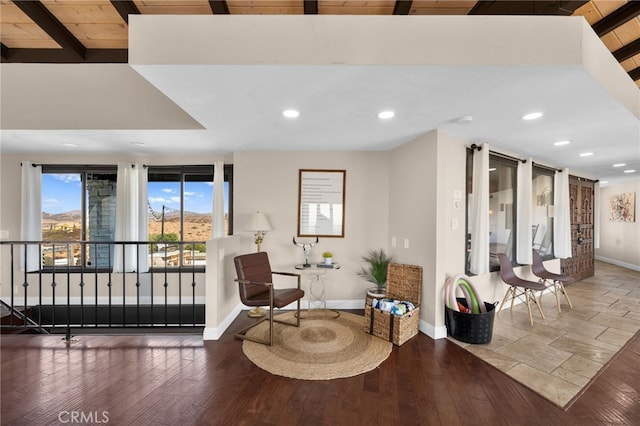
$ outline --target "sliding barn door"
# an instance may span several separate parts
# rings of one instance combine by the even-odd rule
[[[570,190],[571,227],[572,249],[572,257],[567,259],[562,260],[561,264],[563,273],[570,275],[576,280],[580,280],[594,275],[594,247],[593,243],[594,229],[593,195],[594,191],[594,182],[589,180],[584,179],[571,176],[569,184]]]

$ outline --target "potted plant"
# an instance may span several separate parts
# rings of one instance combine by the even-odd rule
[[[333,256],[331,252],[327,251],[323,252],[322,256],[324,260],[324,264],[327,265],[331,265],[332,263],[332,258]]]
[[[380,297],[385,295],[385,291],[388,265],[393,261],[392,256],[388,256],[383,249],[369,251],[367,255],[362,257],[362,261],[367,263],[366,267],[363,266],[357,275],[369,282],[373,283],[377,286],[368,290],[368,293],[375,297]]]

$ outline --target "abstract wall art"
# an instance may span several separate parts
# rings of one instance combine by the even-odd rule
[[[635,192],[629,192],[627,193],[618,194],[610,196],[610,221],[617,222],[635,222]]]

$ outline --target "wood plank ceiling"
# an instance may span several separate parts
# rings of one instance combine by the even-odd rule
[[[0,0],[0,37],[2,62],[68,63],[127,62],[128,33],[127,24],[129,14],[323,14],[346,15],[565,15],[582,15],[640,88],[640,0],[545,1],[531,0],[526,1],[406,0],[219,0],[132,0],[60,0],[18,1]]]

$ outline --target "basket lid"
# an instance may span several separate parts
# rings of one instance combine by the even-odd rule
[[[388,298],[411,301],[414,305],[419,306],[421,301],[422,273],[422,266],[402,264],[389,263],[387,273],[387,283],[386,292]]]

